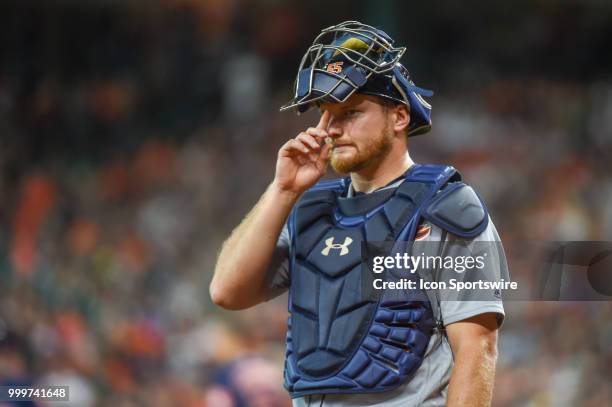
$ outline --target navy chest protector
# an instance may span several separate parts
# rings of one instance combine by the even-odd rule
[[[424,218],[464,236],[474,236],[486,227],[483,207],[470,201],[473,190],[460,182],[460,176],[453,167],[430,165],[415,165],[408,172],[405,180],[400,186],[349,199],[340,197],[347,191],[348,178],[323,182],[306,192],[289,219],[289,228],[292,240],[291,251],[291,283],[289,295],[289,323],[285,367],[285,386],[293,398],[310,394],[382,392],[392,389],[409,379],[421,363],[436,322],[427,293],[420,290],[377,290],[373,288],[374,274],[366,267],[362,267],[361,242],[396,242],[413,240],[420,220]],[[453,222],[457,213],[469,213],[461,218],[463,223],[473,223],[466,232]],[[450,204],[444,195],[459,196],[459,204]],[[416,278],[417,274],[405,273],[400,278]],[[451,185],[439,192],[446,184]]]

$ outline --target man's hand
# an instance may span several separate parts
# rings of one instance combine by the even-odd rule
[[[225,242],[218,257],[214,276],[210,286],[210,294],[214,303],[224,308],[234,310],[248,308],[270,298],[273,294],[266,279],[266,274],[271,262],[279,235],[293,206],[301,194],[320,179],[324,175],[331,148],[330,144],[320,144],[328,135],[327,129],[330,122],[330,113],[326,110],[315,128],[310,128],[282,146],[278,154],[275,179],[256,205]]]
[[[309,128],[284,144],[279,151],[277,160],[275,178],[273,184],[281,191],[290,193],[296,196],[300,195],[307,189],[316,183],[325,173],[332,145],[324,142],[328,135],[327,129],[329,125],[331,116],[329,111],[325,111],[316,127]]]

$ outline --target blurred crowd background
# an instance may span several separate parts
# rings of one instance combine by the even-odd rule
[[[300,116],[277,111],[290,97],[293,78],[304,50],[320,29],[351,18],[380,26],[408,49],[403,60],[417,84],[433,90],[433,132],[410,140],[411,156],[418,162],[451,163],[485,198],[506,247],[529,240],[610,240],[612,226],[612,3],[602,1],[414,2],[235,0],[150,0],[31,1],[5,0],[0,5],[0,384],[68,384],[73,407],[108,406],[266,407],[287,406],[290,401],[281,386],[287,296],[243,312],[225,312],[213,306],[207,293],[217,251],[225,237],[253,205],[272,178],[279,145],[316,121],[316,112]],[[610,302],[507,302],[493,405],[498,406],[603,406],[612,404],[612,307]],[[511,274],[531,273],[528,263],[518,256],[509,258]]]

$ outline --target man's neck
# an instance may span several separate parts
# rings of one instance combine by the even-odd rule
[[[399,155],[398,157],[388,156],[383,159],[382,162],[375,166],[370,166],[362,171],[356,172],[350,174],[353,189],[357,192],[369,193],[386,185],[393,180],[397,178],[406,171],[414,164],[408,152],[405,149],[403,155]]]

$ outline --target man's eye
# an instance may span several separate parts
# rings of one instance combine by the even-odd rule
[[[346,111],[346,115],[349,117],[356,116],[354,115],[358,114],[358,110],[354,109],[350,109]]]

